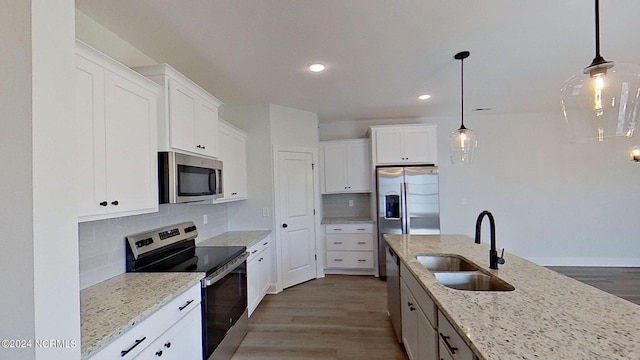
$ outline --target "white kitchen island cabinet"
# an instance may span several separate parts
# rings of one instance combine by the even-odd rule
[[[223,163],[223,197],[215,200],[214,203],[220,203],[247,199],[247,177],[246,144],[246,133],[230,124],[220,119],[219,126],[220,158]]]
[[[320,142],[321,166],[321,188],[323,194],[338,193],[358,193],[371,192],[371,153],[368,139],[352,139],[350,140],[326,141]]]
[[[160,119],[158,129],[158,146],[161,151],[170,151],[175,150],[212,157],[219,157],[218,130],[218,112],[222,102],[196,84],[191,80],[167,64],[160,64],[132,68],[136,71],[144,75],[162,86],[164,95],[163,100],[164,107],[160,114]]]
[[[437,129],[436,125],[428,124],[413,124],[409,125],[392,125],[372,126],[370,129],[372,141],[372,150],[374,165],[401,165],[424,164],[432,164],[437,165]]]
[[[411,360],[421,360],[434,359],[438,358],[438,340],[436,307],[433,301],[420,286],[403,264],[401,264],[400,273],[401,279],[400,283],[401,287],[401,306],[402,340],[408,355]]]
[[[83,43],[78,41],[76,47],[76,101],[77,141],[77,164],[79,221],[89,221],[158,211],[157,172],[157,116],[160,87],[121,64]]]

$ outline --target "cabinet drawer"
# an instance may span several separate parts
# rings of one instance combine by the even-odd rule
[[[456,360],[474,360],[474,354],[468,346],[442,313],[438,310],[438,326],[440,342],[440,355],[445,354],[450,355],[450,358]],[[451,351],[452,348],[456,348],[455,353]]]
[[[327,234],[341,234],[345,233],[350,234],[364,233],[373,234],[373,224],[369,223],[354,223],[352,224],[332,224],[326,225],[325,230]]]
[[[93,360],[132,359],[155,341],[158,337],[192,310],[199,311],[201,300],[201,290],[199,282],[162,307],[157,311],[125,332],[111,343],[88,359]]]
[[[327,251],[327,268],[347,268],[368,269],[373,268],[373,252],[369,251],[358,252],[356,251]]]
[[[422,310],[428,320],[435,329],[438,323],[437,322],[436,305],[430,297],[418,282],[413,275],[403,263],[401,263],[400,270],[400,275],[415,298],[418,305]]]
[[[373,239],[372,234],[326,234],[326,244],[327,250],[342,251],[373,251]]]
[[[247,259],[247,262],[251,261],[254,258],[258,256],[262,252],[270,246],[270,236],[267,236],[267,237],[259,241],[255,244],[247,249],[250,255]]]

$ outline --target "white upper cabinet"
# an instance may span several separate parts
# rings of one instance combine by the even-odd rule
[[[160,87],[121,64],[81,42],[76,43],[76,80],[77,161],[79,221],[89,221],[158,211],[157,154],[157,116]]]
[[[320,143],[321,155],[322,194],[335,193],[362,192],[371,192],[371,167],[369,139],[354,139],[352,140],[324,141]]]
[[[146,76],[150,79],[163,86],[165,107],[160,115],[158,144],[160,151],[170,151],[174,150],[212,157],[219,157],[218,122],[218,110],[222,102],[167,64],[160,64],[133,68],[136,71]]]
[[[221,120],[219,123],[219,140],[220,158],[223,163],[223,197],[213,201],[216,203],[247,199],[247,176],[246,153],[246,133],[232,125]]]
[[[375,126],[371,127],[371,133],[373,148],[374,165],[423,164],[432,164],[437,165],[437,129],[435,125],[416,124],[414,125],[401,125]]]

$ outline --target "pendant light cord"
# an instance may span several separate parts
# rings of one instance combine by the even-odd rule
[[[461,59],[461,129],[465,129],[464,122],[464,58]]]
[[[600,53],[600,27],[599,20],[600,16],[599,11],[599,0],[595,0],[595,41],[596,59],[602,58],[601,54]]]

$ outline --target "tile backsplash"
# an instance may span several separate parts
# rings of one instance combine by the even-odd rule
[[[163,204],[157,213],[110,219],[83,223],[79,223],[80,289],[85,288],[125,272],[125,237],[132,234],[186,221],[194,221],[198,229],[198,237],[196,241],[203,241],[227,231],[227,204],[214,205],[208,204]],[[207,224],[203,224],[203,215],[207,215]]]
[[[371,216],[371,211],[370,202],[371,194],[367,193],[355,193],[351,194],[328,194],[322,195],[323,217],[367,217]]]

